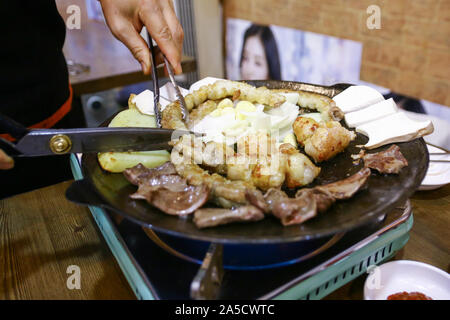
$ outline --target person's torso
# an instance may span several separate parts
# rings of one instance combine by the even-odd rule
[[[46,0],[27,0],[23,1],[2,1],[0,4],[2,39],[0,50],[0,112],[27,126],[37,123],[51,116],[69,98],[69,89],[67,68],[62,50],[65,38],[65,24],[58,12],[54,1]]]

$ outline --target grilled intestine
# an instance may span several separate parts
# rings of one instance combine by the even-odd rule
[[[355,135],[341,126],[338,121],[343,114],[330,98],[309,92],[286,90],[271,90],[264,87],[257,88],[242,82],[221,80],[202,87],[185,97],[186,106],[190,114],[188,122],[184,122],[179,101],[171,102],[162,112],[162,127],[169,129],[196,130],[204,129],[205,136],[183,135],[171,141],[172,150],[169,162],[160,167],[146,171],[140,166],[129,169],[124,173],[127,179],[139,187],[131,198],[145,200],[168,214],[183,215],[194,213],[193,222],[200,228],[213,227],[227,223],[257,221],[268,215],[278,218],[283,225],[300,224],[327,210],[336,200],[349,198],[358,190],[368,177],[366,171],[337,183],[319,187],[300,189],[295,198],[289,198],[283,190],[308,186],[320,174],[320,168],[310,160],[308,155],[317,163],[329,159],[346,148]],[[228,126],[224,135],[229,134],[231,140],[211,138],[207,129],[214,128],[210,120],[216,124],[226,122],[216,116],[221,116],[243,126],[236,128]],[[299,117],[299,106],[320,112]],[[291,134],[292,139],[283,139],[269,131],[275,128],[281,130],[284,136]],[[293,131],[305,151],[306,155],[298,150]],[[334,188],[339,191],[346,190],[343,195],[333,192]],[[206,202],[216,207],[202,207]]]
[[[186,135],[174,142],[171,156],[171,160],[175,165],[178,174],[186,178],[189,174],[189,179],[193,181],[201,180],[198,176],[205,176],[206,170],[200,168],[199,164],[206,165],[214,171],[224,173],[227,178],[215,176],[213,180],[228,184],[240,181],[249,187],[255,187],[262,190],[267,190],[271,188],[279,188],[284,185],[289,188],[294,188],[306,185],[312,182],[320,172],[320,168],[316,167],[304,154],[290,144],[282,144],[278,146],[273,138],[267,133],[260,133],[241,138],[238,142],[238,153],[223,144],[213,143],[215,147],[211,149],[218,152],[211,156],[211,152],[206,152],[211,142],[205,144],[198,138]],[[221,196],[227,199],[227,196]]]
[[[344,114],[336,105],[334,101],[330,98],[326,96],[315,93],[304,91],[297,91],[282,89],[275,89],[274,92],[283,93],[298,93],[298,98],[297,103],[300,107],[320,112],[323,120],[326,121],[339,121],[344,118]]]
[[[186,106],[189,112],[194,113],[194,118],[198,121],[201,117],[197,117],[197,113],[202,116],[203,111],[194,109],[213,109],[211,102],[205,105],[204,103],[208,101],[215,101],[230,97],[238,98],[242,100],[257,103],[268,106],[274,107],[278,107],[286,101],[286,98],[282,95],[274,92],[264,87],[256,88],[245,83],[225,80],[219,80],[213,84],[204,86],[193,92],[185,96],[185,100]],[[175,101],[164,109],[162,113],[162,124],[164,128],[173,129],[187,129],[187,125],[182,120],[181,108],[179,102]],[[193,122],[191,122],[189,127],[193,127]]]
[[[310,118],[302,117],[298,117],[294,123],[293,128],[299,144],[304,147],[305,152],[314,159],[317,163],[328,160],[344,150],[356,136],[354,132],[346,129],[338,121],[324,121],[318,122]]]

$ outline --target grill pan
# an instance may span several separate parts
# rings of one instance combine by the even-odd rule
[[[143,226],[168,235],[215,243],[230,244],[273,244],[290,243],[327,237],[350,230],[375,221],[380,217],[406,201],[419,186],[426,173],[429,159],[425,141],[421,138],[409,142],[397,143],[403,155],[408,161],[409,165],[401,170],[400,175],[383,175],[372,172],[365,189],[361,190],[350,199],[336,202],[328,211],[300,225],[284,227],[277,218],[269,217],[261,221],[242,224],[233,224],[204,229],[198,229],[192,221],[192,217],[182,218],[168,215],[140,200],[132,200],[128,196],[136,191],[136,187],[130,184],[121,174],[111,173],[102,170],[95,154],[83,154],[81,164],[84,179],[74,182],[65,193],[68,199],[80,204],[98,206],[120,215]],[[319,165],[322,169],[320,174],[309,187],[328,183],[343,179],[355,173],[362,168],[362,163],[355,165],[350,155],[359,153],[358,145],[364,145],[369,139],[357,132],[357,137],[346,150],[332,159]],[[282,81],[245,81],[254,86],[265,86],[271,89],[286,89],[310,91],[332,97],[344,90],[350,84],[338,84],[331,86],[322,86],[296,82]],[[388,149],[388,145],[371,151],[376,152]]]

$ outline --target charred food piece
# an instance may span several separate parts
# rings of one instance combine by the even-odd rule
[[[342,200],[350,198],[363,186],[369,177],[371,173],[370,169],[366,168],[361,169],[361,170],[349,177],[332,183],[315,187],[314,189],[330,194],[334,199],[338,200]]]
[[[176,215],[187,215],[192,213],[201,207],[207,202],[209,195],[209,189],[204,185],[197,186],[188,186],[184,191],[176,192],[161,188],[153,192],[150,203],[167,214]]]
[[[335,198],[328,192],[324,190],[320,190],[315,188],[311,189],[303,189],[299,190],[296,194],[296,197],[300,197],[304,196],[305,193],[309,193],[308,195],[313,197],[316,203],[317,210],[320,214],[324,212],[336,202],[336,198]]]
[[[156,168],[148,168],[141,164],[139,164],[131,168],[125,170],[123,173],[126,179],[131,183],[135,185],[139,185],[140,179],[148,179],[153,177],[157,177],[161,175],[176,175],[177,173],[173,164],[169,161]]]
[[[280,200],[287,199],[288,197],[285,192],[277,188],[271,188],[264,194],[259,190],[255,189],[251,190],[247,190],[246,194],[246,198],[249,203],[256,207],[260,209],[267,214],[271,213],[273,210],[273,206],[275,202]]]
[[[289,198],[284,191],[276,188],[270,188],[264,195],[258,190],[249,190],[246,195],[248,202],[257,207],[265,213],[271,213],[281,221],[283,225],[288,226],[286,225],[300,224],[316,216],[318,209],[317,207],[318,203],[314,197],[314,193],[313,189],[303,189],[302,194],[295,198]]]
[[[273,207],[272,211],[273,215],[280,219],[283,225],[286,226],[300,224],[316,216],[318,211],[317,209],[317,205],[311,190],[304,192],[296,198],[288,198],[277,200],[273,202]]]
[[[198,228],[204,228],[227,224],[237,222],[241,222],[258,221],[264,219],[264,213],[258,208],[254,206],[250,205],[246,205],[233,209],[211,208],[205,208],[197,210],[194,215],[194,222]]]
[[[168,162],[156,168],[149,169],[140,164],[132,168],[125,170],[124,175],[130,182],[138,186],[138,191],[129,196],[132,198],[145,200],[150,204],[168,214],[175,215],[186,215],[192,213],[206,203],[209,197],[210,192],[208,187],[202,184],[195,186],[191,186],[187,185],[186,180],[177,174],[172,163]]]
[[[137,192],[129,196],[133,199],[145,199],[150,201],[152,192],[163,188],[173,192],[180,192],[185,190],[188,186],[186,180],[177,175],[162,175],[158,176],[151,177],[147,179],[142,178],[139,183]]]
[[[401,152],[399,147],[397,145],[393,145],[386,150],[377,153],[367,154],[363,155],[364,165],[369,168],[376,170],[381,173],[394,174],[398,174],[404,166],[408,166],[408,163]]]
[[[320,186],[314,188],[302,189],[297,192],[295,198],[286,198],[278,197],[273,201],[272,208],[272,213],[281,220],[282,224],[286,226],[289,225],[300,224],[314,217],[319,213],[323,213],[337,200],[347,199],[353,196],[365,183],[370,175],[370,169],[364,168],[348,178],[332,183]]]

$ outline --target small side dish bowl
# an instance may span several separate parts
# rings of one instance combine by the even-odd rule
[[[365,300],[385,300],[391,295],[402,292],[412,293],[417,292],[424,294],[434,300],[450,300],[450,275],[444,271],[431,265],[420,262],[404,260],[399,260],[386,263],[371,269],[364,286],[364,296]]]

